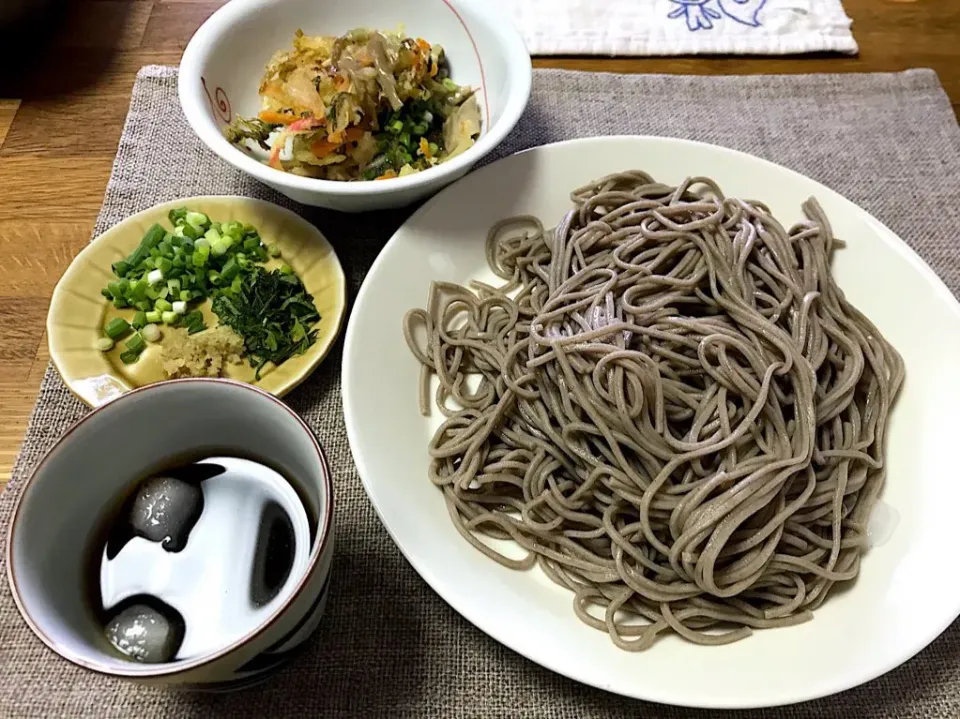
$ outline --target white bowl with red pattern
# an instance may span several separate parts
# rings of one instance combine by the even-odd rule
[[[179,97],[186,119],[204,144],[223,160],[301,204],[354,212],[405,206],[430,195],[466,174],[476,162],[492,151],[514,128],[529,101],[532,76],[530,56],[519,34],[495,3],[484,0],[354,0],[341,3],[330,0],[232,0],[211,16],[194,35],[184,53],[179,70]],[[428,170],[403,177],[374,182],[340,182],[296,176],[270,167],[228,142],[221,131],[234,115],[253,116],[260,110],[259,84],[266,63],[277,50],[289,48],[297,28],[307,34],[341,35],[358,26],[391,31],[401,25],[407,34],[442,46],[447,53],[454,82],[476,88],[482,117],[482,132],[476,144],[461,155]]]

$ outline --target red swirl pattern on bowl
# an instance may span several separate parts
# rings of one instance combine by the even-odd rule
[[[211,107],[215,115],[218,115],[225,123],[229,123],[232,118],[232,111],[231,104],[224,90],[220,86],[216,87],[213,97],[211,95],[205,77],[201,77],[201,81]]]

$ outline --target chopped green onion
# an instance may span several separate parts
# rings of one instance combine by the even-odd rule
[[[175,323],[179,319],[179,315],[171,310],[162,312],[161,317],[162,322],[166,324],[171,324]]]
[[[207,263],[210,252],[209,246],[199,246],[199,240],[193,254],[193,263],[195,267],[204,267]]]
[[[158,299],[155,303],[155,309],[156,309],[162,312],[168,311],[172,311],[173,308],[170,302],[164,299]]]
[[[280,247],[276,244],[272,244],[267,246],[267,250],[270,257],[274,258],[278,258],[281,256],[281,252]]]
[[[284,262],[279,269],[282,274],[287,275],[293,275],[294,271],[292,267]]]
[[[147,291],[149,288],[149,283],[144,279],[139,279],[130,288],[129,295],[136,301],[140,301],[146,299],[147,295]]]
[[[115,317],[107,323],[104,329],[106,336],[113,340],[115,340],[121,337],[129,331],[131,325],[124,319],[119,317]]]
[[[213,242],[211,246],[211,254],[216,257],[222,256],[227,252],[229,248],[229,244],[223,239],[218,240]]]
[[[192,226],[194,225],[186,224],[177,228],[180,233],[180,237],[192,240],[196,240],[202,236],[202,229]]]
[[[153,311],[149,311],[145,313],[146,320],[150,324],[155,324],[161,322],[161,313],[158,309]]]
[[[145,325],[141,332],[142,336],[149,342],[158,342],[161,338],[161,333],[159,327],[154,323]]]
[[[141,329],[147,324],[146,317],[146,312],[141,310],[136,313],[131,323],[132,327],[136,329]]]
[[[111,338],[107,337],[99,337],[96,342],[96,349],[102,352],[107,352],[113,349],[115,343]]]
[[[238,241],[242,239],[244,232],[244,228],[242,224],[236,221],[224,223],[221,228],[222,234],[229,235]]]
[[[210,223],[208,216],[201,212],[187,211],[185,218],[186,222],[198,230],[203,230],[209,227]]]
[[[121,353],[120,357],[121,361],[125,364],[132,364],[137,362],[139,358],[140,353],[128,350]]]
[[[190,301],[193,297],[192,293],[188,290],[182,290],[179,294],[180,300],[186,302]]]
[[[159,269],[155,269],[150,271],[147,275],[147,281],[150,285],[154,285],[160,282],[163,278],[163,271]]]
[[[172,310],[178,314],[182,315],[186,313],[186,301],[176,301],[172,303]]]
[[[143,351],[146,347],[146,343],[143,337],[139,333],[135,333],[125,344],[125,346],[128,350],[139,353]]]
[[[230,282],[241,271],[241,266],[235,257],[231,257],[224,265],[220,274],[220,279],[222,283]]]

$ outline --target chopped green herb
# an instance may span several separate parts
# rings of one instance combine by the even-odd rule
[[[275,125],[263,122],[258,119],[245,119],[237,115],[225,130],[225,136],[229,142],[236,144],[248,139],[255,141],[263,148],[269,150],[269,146],[266,141],[270,134],[277,126]]]
[[[239,291],[234,295],[218,294],[213,301],[213,310],[221,321],[243,337],[250,364],[256,368],[256,379],[260,378],[261,371],[268,362],[279,364],[292,356],[303,353],[315,342],[317,331],[311,328],[320,318],[312,297],[305,289],[300,279],[293,275],[256,267],[251,273],[243,277]]]
[[[183,315],[178,323],[178,326],[186,328],[189,334],[195,334],[205,329],[206,328],[202,312],[198,310]]]

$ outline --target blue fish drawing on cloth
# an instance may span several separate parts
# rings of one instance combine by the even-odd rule
[[[761,27],[759,15],[768,0],[669,0],[674,4],[678,6],[669,13],[668,18],[685,18],[688,30],[693,31],[713,28],[714,22],[726,18],[751,27]]]

